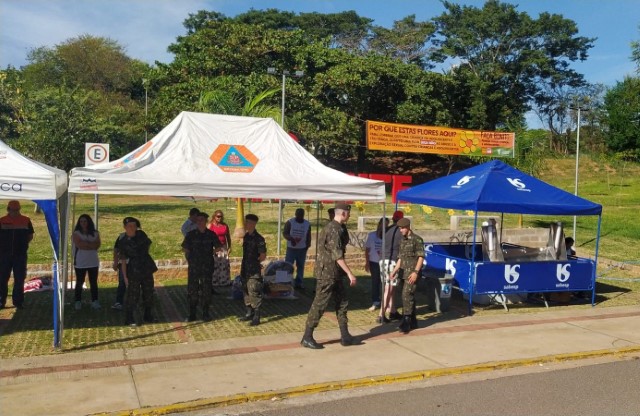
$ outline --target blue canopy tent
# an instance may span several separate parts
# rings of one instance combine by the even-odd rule
[[[595,254],[595,265],[597,262],[601,222],[602,206],[555,187],[522,172],[497,159],[399,192],[397,196],[398,200],[437,207],[474,211],[473,251],[471,264],[469,270],[469,286],[473,292],[476,252],[476,231],[478,223],[478,212],[489,212],[546,215],[598,215],[598,225]],[[593,286],[595,287],[595,266],[592,277]],[[595,299],[595,288],[592,293],[592,303]],[[472,296],[469,297],[470,308],[472,303]]]
[[[60,221],[59,214],[64,217],[64,210],[60,211],[59,206],[66,206],[67,188],[67,173],[61,170],[30,159],[12,149],[0,140],[0,199],[9,200],[31,200],[35,202],[44,214],[53,250],[52,279],[54,292],[53,303],[53,312],[54,346],[58,347],[60,343],[62,308],[61,301],[63,288],[60,287],[59,262],[60,238],[61,234],[60,225],[65,226],[66,221]]]

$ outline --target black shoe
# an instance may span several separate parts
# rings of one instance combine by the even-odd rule
[[[391,321],[389,319],[384,316],[378,316],[376,322],[380,324],[385,323],[390,323]]]
[[[354,337],[349,337],[347,338],[341,338],[340,343],[343,346],[352,346],[359,345],[363,344],[356,338]]]
[[[322,349],[325,347],[324,346],[316,342],[316,341],[313,336],[314,328],[311,328],[307,327],[300,343],[303,347],[311,349]]]
[[[143,317],[143,322],[148,323],[154,323],[159,322],[155,318],[152,311],[152,308],[145,308],[144,314]]]
[[[260,324],[260,313],[259,309],[255,309],[254,312],[252,319],[249,325],[252,326],[256,326]]]
[[[411,326],[410,321],[410,316],[404,316],[401,323],[398,328],[399,330],[399,332],[406,334],[410,331],[411,328],[409,327]]]
[[[247,307],[246,310],[246,314],[242,317],[238,318],[238,321],[243,322],[249,321],[253,319],[254,313],[254,309],[251,307]]]
[[[347,346],[362,345],[361,341],[351,335],[347,333],[348,334],[343,335],[340,340],[340,344],[343,346]]]
[[[410,318],[410,329],[417,329],[418,327],[418,323],[417,318],[415,314],[412,314]]]
[[[324,347],[323,345],[318,343],[311,337],[312,338],[304,338],[300,341],[301,346],[311,349],[323,349]]]
[[[403,319],[403,315],[399,314],[397,311],[389,314],[389,319],[393,321],[394,320],[399,320]]]

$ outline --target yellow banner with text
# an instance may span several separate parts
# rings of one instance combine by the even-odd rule
[[[514,157],[515,141],[515,134],[507,132],[497,132],[414,125],[380,122],[368,120],[366,125],[367,149],[372,150],[399,151],[403,152],[460,155],[490,156],[499,157]]]

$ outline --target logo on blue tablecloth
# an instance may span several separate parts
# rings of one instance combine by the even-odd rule
[[[518,280],[520,276],[519,272],[520,264],[510,265],[505,265],[504,278],[508,284],[503,287],[505,289],[518,289],[519,286],[515,284]]]
[[[556,283],[556,288],[563,288],[561,287],[568,288],[570,283],[564,283],[569,280],[570,276],[570,264],[558,264],[556,267],[556,278],[560,283]]]

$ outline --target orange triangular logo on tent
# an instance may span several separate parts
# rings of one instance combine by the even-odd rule
[[[220,144],[210,156],[211,161],[221,169],[226,172],[251,172],[260,160],[247,148],[243,145],[236,145]]]

